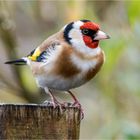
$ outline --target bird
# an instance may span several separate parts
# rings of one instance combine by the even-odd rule
[[[5,64],[28,65],[30,68],[37,84],[37,85],[45,90],[45,92],[49,94],[51,98],[51,102],[54,107],[58,105],[63,105],[56,98],[53,94],[52,90],[63,91],[68,92],[74,100],[72,106],[78,106],[81,110],[83,117],[84,115],[83,110],[79,101],[70,90],[81,86],[91,80],[100,70],[104,62],[105,58],[104,51],[100,48],[99,43],[100,40],[108,39],[111,37],[105,33],[101,30],[99,24],[96,23],[90,20],[85,20],[81,20],[73,21],[67,24],[63,27],[56,33],[50,36],[29,54],[25,57],[5,62]]]

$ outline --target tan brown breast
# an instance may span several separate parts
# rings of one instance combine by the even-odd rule
[[[104,62],[104,53],[102,50],[101,53],[98,55],[96,57],[98,63],[97,63],[95,68],[91,68],[87,73],[86,75],[85,73],[85,80],[88,81],[92,79],[97,73],[100,69]]]
[[[72,47],[71,47],[67,44],[62,44],[64,47],[62,51],[62,52],[58,58],[58,59],[55,64],[55,67],[53,71],[56,75],[60,75],[65,78],[68,78],[73,76],[79,73],[80,73],[80,69],[77,68],[71,61],[70,56],[73,51]]]

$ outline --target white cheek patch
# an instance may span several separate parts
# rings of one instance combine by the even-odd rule
[[[74,45],[74,47],[76,42],[81,43],[77,46],[84,45],[85,47],[85,43],[84,43],[82,34],[80,30],[81,29],[77,29],[73,28],[69,33],[69,37],[72,39],[70,40],[73,45]]]
[[[72,39],[70,41],[73,47],[79,51],[85,52],[85,50],[87,47],[84,42],[83,39],[82,33],[81,33],[80,29],[77,29],[73,28],[69,33],[69,37]]]
[[[71,31],[69,33],[69,37],[71,38],[80,39],[78,40],[82,39],[82,34],[80,30],[78,29],[71,29]]]

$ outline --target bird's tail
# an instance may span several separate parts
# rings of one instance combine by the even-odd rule
[[[22,58],[20,59],[8,61],[5,62],[5,64],[9,64],[22,65],[26,65],[27,63],[28,62],[24,59]]]

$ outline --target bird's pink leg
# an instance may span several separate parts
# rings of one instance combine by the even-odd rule
[[[72,106],[75,106],[79,108],[81,113],[81,119],[85,118],[84,117],[84,113],[80,103],[72,92],[70,91],[71,90],[67,91],[71,96],[74,100],[74,104],[73,102]]]
[[[56,98],[52,93],[50,89],[49,89],[47,93],[49,94],[51,98],[51,102],[54,108],[56,108],[56,106],[59,106],[61,112],[62,112],[62,108],[63,104],[59,102]],[[46,91],[46,90],[45,89],[45,91]],[[49,103],[50,103],[50,102],[49,101]]]
[[[54,108],[56,108],[57,104],[58,106],[58,101],[57,100],[50,90],[49,90],[48,94],[50,95],[52,103]]]

